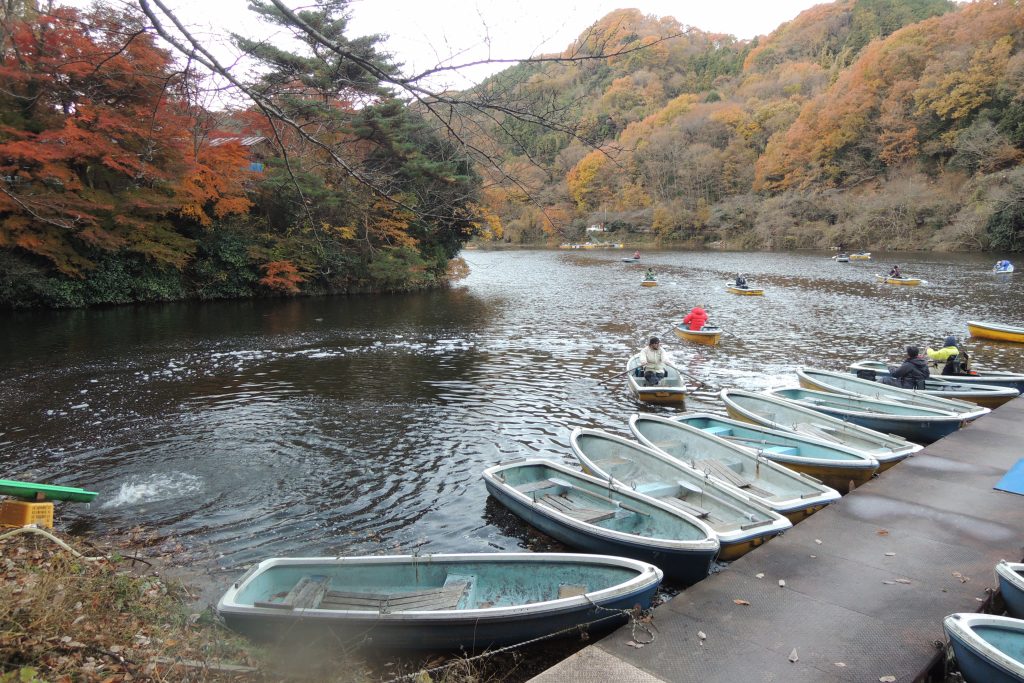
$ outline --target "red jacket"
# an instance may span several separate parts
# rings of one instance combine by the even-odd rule
[[[682,324],[689,324],[689,329],[695,331],[699,331],[708,319],[708,315],[705,310],[698,306],[693,308],[683,319]]]

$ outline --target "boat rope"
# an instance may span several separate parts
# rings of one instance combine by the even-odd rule
[[[0,541],[19,534],[26,533],[31,533],[43,536],[52,541],[65,550],[71,553],[77,558],[89,561],[102,561],[108,559],[103,556],[87,557],[54,535],[42,529],[32,526],[24,526],[0,535]]]
[[[637,607],[630,609],[615,609],[603,607],[593,602],[588,596],[584,596],[598,612],[608,612],[609,614],[592,621],[575,625],[525,641],[485,652],[471,657],[462,658],[428,669],[423,669],[388,680],[383,683],[397,683],[404,680],[419,679],[425,674],[429,675],[459,665],[483,659],[557,637],[568,635],[574,632],[585,633],[589,627],[613,619],[620,619],[624,616],[630,620],[632,640],[639,645],[646,645],[654,642],[654,634],[648,624],[652,623],[653,611],[649,609],[645,610]],[[644,640],[637,639],[638,629],[647,634]]]

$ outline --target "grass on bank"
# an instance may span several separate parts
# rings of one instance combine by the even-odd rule
[[[134,558],[121,557],[116,551],[95,549],[84,551],[96,557],[76,557],[77,550],[63,548],[57,543],[80,544],[75,539],[43,536],[0,528],[0,683],[162,681],[342,681],[360,683],[403,680],[418,683],[469,683],[526,680],[529,666],[516,652],[487,661],[441,656],[426,661],[391,658],[369,661],[355,652],[342,650],[314,651],[299,646],[257,645],[228,631],[209,610],[200,614],[189,610],[190,596],[183,584],[166,580]]]

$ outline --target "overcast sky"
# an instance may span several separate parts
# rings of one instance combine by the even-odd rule
[[[380,33],[390,36],[383,47],[403,63],[407,74],[426,69],[446,60],[454,64],[487,59],[516,59],[542,53],[560,52],[589,26],[614,9],[632,7],[656,16],[673,16],[682,23],[708,32],[725,33],[744,39],[767,34],[808,7],[821,3],[811,0],[351,0],[350,36]],[[246,11],[246,0],[166,0],[179,16],[212,43],[220,42],[217,35],[232,31],[254,36],[267,36],[267,29]],[[469,79],[476,81],[505,67],[501,65],[469,72]],[[464,87],[470,84],[464,80],[437,84]],[[65,0],[71,4],[84,4],[87,0]],[[297,0],[290,5],[298,8],[303,4]]]

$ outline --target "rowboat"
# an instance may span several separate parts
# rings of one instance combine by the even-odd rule
[[[740,390],[722,390],[721,397],[730,417],[774,429],[789,431],[846,446],[878,461],[880,470],[884,471],[899,461],[920,450],[921,446],[894,435],[885,434],[837,419],[795,403],[764,394]]]
[[[1024,328],[992,323],[972,321],[967,321],[968,333],[973,337],[1021,343],[1024,343]]]
[[[954,653],[963,679],[971,683],[1019,683],[1024,680],[1024,621],[1008,617],[977,613],[957,613],[945,617],[943,627]]]
[[[729,440],[730,435],[715,429],[717,417],[706,413],[687,413],[674,419],[650,415],[634,415],[629,421],[630,431],[645,445],[699,471],[709,480],[731,489],[786,517],[794,523],[810,515],[839,498],[839,493],[812,477],[792,470],[767,458],[765,454],[748,447],[751,442],[738,440],[744,437],[738,432],[735,439]]]
[[[704,521],[673,506],[637,493],[626,487],[585,474],[560,463],[539,459],[526,459],[489,467],[483,474],[488,493],[514,513],[539,530],[571,546],[587,552],[623,556],[655,564],[674,580],[690,586],[707,576],[720,547],[717,535]]]
[[[1015,269],[1013,264],[1007,261],[1002,261],[993,266],[992,272],[997,273],[1013,273]]]
[[[850,262],[850,256],[846,254],[839,254],[832,257],[837,263],[846,263]]]
[[[692,342],[705,345],[716,345],[718,344],[722,334],[721,328],[710,326],[705,326],[699,330],[691,330],[683,325],[676,325],[673,329],[676,336],[681,339]]]
[[[708,524],[717,535],[721,546],[719,561],[732,561],[793,526],[787,518],[753,501],[743,493],[720,485],[700,472],[663,453],[623,438],[597,430],[576,428],[570,438],[573,452],[585,471],[602,479],[611,480],[696,516]]]
[[[1024,391],[1024,374],[999,371],[973,370],[971,375],[954,375],[932,377],[929,381],[933,380],[954,383],[969,386],[984,385],[990,387],[1005,387]],[[888,375],[888,367],[884,362],[867,360],[851,364],[848,368],[853,372],[859,374],[861,370],[870,370],[875,372],[880,376]]]
[[[625,257],[620,259],[623,262],[636,262],[640,260],[639,258],[631,257]]]
[[[24,482],[0,479],[0,494],[36,501],[54,500],[80,502],[90,502],[97,496],[97,492],[88,491],[80,488]]]
[[[641,282],[641,286],[646,287],[653,287],[657,286],[657,281],[655,280],[644,280]]]
[[[876,274],[875,277],[883,283],[893,285],[899,285],[916,286],[921,284],[922,280],[918,278],[906,277],[892,277]]]
[[[354,557],[269,558],[253,566],[221,596],[216,609],[231,629],[257,639],[330,639],[379,647],[445,650],[477,650],[499,645],[518,643],[563,631],[575,635],[577,627],[594,626],[597,631],[625,622],[625,613],[636,605],[647,608],[661,580],[663,572],[651,564],[619,557],[562,553],[485,553]]]
[[[935,396],[922,391],[897,387],[843,373],[806,368],[797,369],[797,374],[801,387],[813,390],[856,396],[860,396],[887,401],[895,401],[907,406],[935,409],[953,413],[968,421],[973,420],[991,412],[989,408],[981,407],[976,404],[960,400]]]
[[[775,397],[794,402],[816,411],[880,432],[898,435],[919,443],[931,443],[958,430],[967,423],[961,415],[942,410],[906,405],[902,402],[890,401],[797,388],[777,388],[765,392]]]
[[[871,256],[870,252],[861,252],[859,253],[852,253],[849,258],[852,260],[871,260]]]
[[[640,355],[636,354],[629,359],[626,367],[627,371],[626,376],[630,391],[639,401],[661,404],[684,404],[686,392],[685,383],[679,370],[669,363],[665,363],[666,376],[659,381],[657,385],[647,385],[642,374],[637,376],[641,364]]]
[[[1016,618],[1024,618],[1024,563],[1012,563],[1002,559],[996,566],[996,576],[1000,592],[1006,606],[1006,610],[1009,615]]]
[[[774,429],[708,414],[681,415],[678,423],[692,430],[698,430],[710,438],[727,441],[734,448],[741,448],[798,472],[808,475],[839,492],[846,492],[870,479],[880,466],[878,460],[855,449],[831,442],[784,430]]]
[[[910,390],[919,395],[927,395],[968,402],[991,409],[997,407],[1018,396],[1020,392],[1016,388],[986,384],[962,382],[960,380],[971,376],[950,376],[936,375],[924,381],[924,389]],[[879,382],[890,374],[888,368],[883,362],[869,361],[862,361],[848,366],[856,377],[865,380]]]
[[[754,288],[747,286],[736,286],[733,281],[728,281],[725,286],[728,292],[741,295],[754,296],[763,296],[764,290],[760,288]]]

